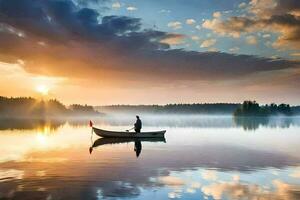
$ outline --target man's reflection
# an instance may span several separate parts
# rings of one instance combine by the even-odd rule
[[[89,149],[90,154],[92,153],[94,148],[105,145],[110,144],[114,144],[127,143],[134,142],[134,151],[137,158],[141,154],[142,148],[142,142],[166,142],[165,139],[166,138],[98,138]]]
[[[141,153],[142,147],[141,141],[135,141],[134,151],[136,152],[136,157],[139,157],[140,153]]]

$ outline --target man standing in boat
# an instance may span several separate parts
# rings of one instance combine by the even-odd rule
[[[135,125],[134,123],[134,128],[136,133],[140,133],[142,127],[142,123],[139,117],[140,116],[136,116],[137,119]]]

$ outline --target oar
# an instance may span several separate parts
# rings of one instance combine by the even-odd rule
[[[126,130],[126,132],[128,132],[136,127],[132,127],[131,129]]]

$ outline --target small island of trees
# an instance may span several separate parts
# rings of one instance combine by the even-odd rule
[[[264,105],[260,106],[256,101],[244,101],[242,105],[238,108],[236,110],[234,113],[234,116],[240,116],[247,117],[258,116],[265,117],[275,115],[280,115],[291,116],[293,113],[291,108],[289,104],[280,104],[278,105],[274,103]]]

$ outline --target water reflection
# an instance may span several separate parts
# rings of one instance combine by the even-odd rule
[[[262,126],[273,128],[288,128],[293,125],[298,125],[299,127],[299,120],[298,118],[290,117],[234,117],[234,121],[238,127],[239,126],[240,126],[244,128],[244,130],[255,130]]]
[[[30,118],[26,119],[0,119],[0,130],[25,130],[40,129],[44,129],[44,127],[46,127],[54,131],[65,124],[66,123],[64,120],[44,119],[33,119]]]
[[[195,116],[191,119],[201,121],[196,125],[184,126],[186,119],[178,123],[174,118],[174,124],[164,124],[155,128],[161,129],[170,126],[166,135],[168,142],[143,140],[99,138],[95,141],[91,141],[90,128],[86,126],[73,124],[68,122],[53,129],[48,123],[39,128],[29,129],[5,129],[0,131],[0,199],[125,199],[238,199],[274,199],[295,200],[299,199],[300,187],[300,134],[300,128],[297,124],[298,119],[290,121],[269,119],[267,123],[258,122],[247,126],[253,128],[254,132],[245,132],[250,129],[240,128],[252,122],[242,122],[237,125],[233,118],[220,119],[214,118],[217,127],[213,127],[213,119],[197,118]],[[105,129],[120,130],[125,130],[128,124],[124,125],[118,120],[107,119],[103,120],[98,119],[97,125]],[[145,129],[153,130],[153,126],[145,125]],[[150,122],[143,118],[146,124],[156,124]],[[91,156],[86,149],[91,146]],[[228,121],[232,120],[232,124],[228,127]],[[220,121],[224,121],[226,125],[222,126]]]
[[[89,149],[90,154],[92,153],[94,148],[105,145],[117,144],[128,143],[134,143],[134,151],[136,155],[138,158],[142,150],[142,142],[161,142],[166,143],[166,142],[165,138],[98,138]]]
[[[162,127],[179,127],[188,128],[192,127],[199,128],[225,128],[242,127],[246,130],[257,130],[260,126],[272,128],[288,128],[291,126],[300,126],[300,117],[234,117],[227,115],[220,116],[190,115],[143,115],[143,121],[145,126]],[[135,121],[134,116],[128,115],[115,116],[113,115],[104,115],[106,116],[95,118],[70,118],[48,119],[0,119],[0,130],[27,130],[41,128],[45,126],[49,127],[54,130],[66,124],[68,124],[73,127],[79,127],[86,126],[89,120],[92,119],[97,124],[101,126],[127,126],[127,128]]]

